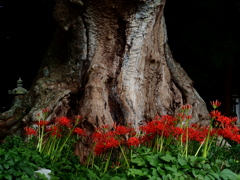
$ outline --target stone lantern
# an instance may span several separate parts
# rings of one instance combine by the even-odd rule
[[[24,88],[23,87],[23,83],[22,85],[23,82],[19,76],[19,80],[17,82],[17,88],[13,89],[14,90],[10,90],[9,89],[8,94],[16,95],[14,96],[24,95],[28,93],[28,91]]]

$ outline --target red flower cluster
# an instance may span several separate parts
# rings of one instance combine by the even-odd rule
[[[36,124],[41,127],[44,126],[48,125],[49,123],[49,122],[45,120],[41,120],[36,123]]]
[[[51,136],[54,137],[62,137],[62,130],[59,126],[55,125],[52,125],[50,129],[48,130],[51,132]]]
[[[115,127],[115,134],[118,135],[124,135],[128,133],[129,131],[129,129],[128,129],[124,126],[119,125]]]
[[[201,143],[204,141],[207,136],[208,131],[209,127],[207,126],[197,127],[199,128],[194,128],[194,126],[193,126],[189,128],[188,129],[188,139],[192,141],[197,141]],[[186,129],[184,132],[184,142],[186,138]],[[212,134],[213,136],[214,132],[213,130],[211,134]]]
[[[107,128],[109,127],[105,125],[100,128],[97,128],[96,133],[95,131],[92,135],[93,141],[95,144],[95,146],[94,151],[96,155],[100,155],[101,154],[107,150],[111,148],[116,148],[120,146],[118,145],[124,144],[137,146],[137,144],[139,144],[136,139],[139,139],[136,137],[134,138],[132,137],[136,135],[136,131],[131,127],[127,127],[120,125],[116,126],[115,124],[114,128],[115,129],[111,131]],[[127,142],[125,139],[127,138],[125,137],[130,137]]]
[[[85,137],[86,135],[85,131],[82,129],[78,127],[76,127],[73,132],[79,135],[80,136]]]
[[[64,116],[65,117],[61,117],[56,120],[56,122],[63,126],[65,126],[69,127],[71,123],[71,120]]]
[[[173,134],[176,124],[177,119],[174,117],[169,115],[165,115],[161,117],[160,117],[157,115],[152,121],[147,123],[145,126],[141,126],[140,129],[145,135],[142,137],[143,141],[148,141],[154,139],[157,134],[161,136],[162,135],[164,135],[164,137],[168,137]],[[177,129],[178,132],[175,133],[178,133],[180,129]]]
[[[42,113],[45,114],[49,112],[51,110],[48,108],[46,108],[42,110]]]
[[[188,111],[191,107],[191,105],[183,105],[180,110],[180,113],[176,117],[168,115],[160,116],[157,115],[152,121],[148,122],[144,125],[139,128],[141,134],[140,138],[136,136],[136,130],[130,126],[114,125],[112,131],[107,125],[97,128],[95,132],[91,135],[94,145],[94,152],[97,156],[101,154],[112,148],[117,148],[120,146],[124,145],[128,147],[137,147],[141,144],[148,145],[152,145],[152,140],[157,138],[160,139],[165,139],[163,138],[174,140],[171,142],[181,141],[181,144],[186,142],[186,144],[190,141],[194,141],[202,143],[209,137],[209,132],[211,137],[221,136],[240,143],[240,129],[235,126],[237,118],[231,118],[221,115],[221,113],[215,109],[222,104],[216,100],[211,102],[214,110],[210,112],[212,119],[213,123],[209,126],[202,126],[198,124],[194,124],[190,125],[188,123],[192,118]],[[49,125],[47,121],[41,120],[37,123],[39,127],[46,126],[45,130],[48,131],[51,136],[56,137],[60,137],[64,135],[64,131],[67,130],[71,133],[75,133],[79,136],[84,137],[88,136],[82,128],[76,127],[82,117],[77,115],[75,123],[66,117],[58,118],[55,122],[55,124]],[[31,135],[36,135],[37,133],[33,128],[25,127],[26,134]],[[44,113],[49,111],[45,110]],[[215,125],[214,127],[211,125]]]
[[[144,134],[142,140],[141,138],[141,142],[151,141],[152,140],[158,136],[162,136],[165,138],[173,138],[177,140],[181,140],[184,144],[186,141],[188,137],[188,141],[196,141],[202,143],[205,139],[207,135],[209,127],[207,126],[201,126],[196,124],[192,124],[191,127],[182,127],[182,128],[177,126],[180,118],[181,121],[185,119],[185,120],[189,120],[193,117],[191,115],[179,114],[177,118],[167,115],[161,117],[157,116],[150,122],[148,122],[145,126],[141,126],[140,129],[143,133]],[[212,137],[215,133],[216,135],[216,131],[214,128],[211,132]]]
[[[221,112],[218,111],[218,110],[214,110],[210,112],[210,114],[212,118],[216,118],[220,116],[221,116]]]
[[[101,154],[108,149],[112,148],[116,148],[120,144],[118,140],[115,139],[113,132],[105,132],[101,130],[99,131],[98,131],[94,133],[93,132],[92,138],[93,136],[93,142],[95,142],[95,147],[94,151],[96,155],[100,155]]]
[[[188,110],[192,108],[192,106],[190,105],[183,105],[182,108],[182,110]]]
[[[36,135],[37,133],[37,131],[32,128],[29,127],[25,127],[24,129],[27,135]]]
[[[130,137],[127,141],[126,145],[127,144],[129,146],[133,146],[138,147],[140,143],[139,139],[136,137]]]

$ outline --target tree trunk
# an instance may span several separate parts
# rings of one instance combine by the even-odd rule
[[[58,28],[55,34],[52,42],[43,60],[42,65],[29,93],[26,96],[24,100],[24,106],[30,107],[27,112],[22,121],[26,124],[36,120],[36,114],[46,107],[51,108],[48,119],[52,119],[60,116],[67,116],[72,117],[78,114],[82,115],[84,118],[82,125],[85,129],[92,130],[96,127],[107,124],[111,127],[114,123],[121,124],[131,123],[137,128],[144,120],[153,118],[157,114],[161,115],[168,114],[173,115],[177,113],[182,104],[189,104],[193,106],[192,112],[193,122],[197,122],[208,117],[208,113],[204,102],[193,87],[193,83],[178,63],[173,59],[167,43],[167,35],[166,26],[163,13],[166,0],[57,0],[54,10],[54,17],[58,23]],[[7,120],[2,121],[3,127]]]

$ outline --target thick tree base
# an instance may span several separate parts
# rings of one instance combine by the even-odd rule
[[[111,127],[115,123],[124,125],[131,122],[136,128],[145,121],[152,118],[157,114],[162,115],[166,114],[175,115],[179,110],[183,104],[187,104],[192,105],[192,122],[198,122],[208,118],[208,113],[205,103],[201,98],[193,87],[193,83],[178,63],[173,59],[167,43],[167,38],[166,27],[163,12],[165,4],[165,0],[148,0],[144,1],[122,0],[117,1],[101,0],[86,0],[82,1],[78,0],[58,0],[55,5],[54,16],[59,25],[52,42],[44,59],[42,65],[30,91],[24,100],[25,107],[31,107],[22,120],[25,125],[37,120],[36,115],[43,109],[48,107],[50,110],[47,121],[62,116],[67,116],[71,118],[79,114],[83,116],[84,120],[81,126],[89,131],[93,131],[97,127],[107,124]],[[0,123],[6,124],[3,118]]]

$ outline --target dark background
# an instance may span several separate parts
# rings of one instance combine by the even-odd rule
[[[209,107],[210,103],[209,102],[217,99],[223,103],[220,110],[227,115],[234,115],[231,111],[232,106],[234,103],[232,100],[232,95],[234,94],[239,96],[240,90],[240,73],[239,69],[240,45],[240,24],[240,0],[230,0],[226,1],[222,0],[184,0],[180,1],[174,0],[166,0],[165,15],[168,33],[170,47],[173,53],[173,57],[180,63],[194,82],[194,86]]]
[[[11,90],[17,87],[16,82],[20,76],[23,81],[23,87],[29,90],[41,64],[41,61],[51,41],[54,32],[56,28],[56,25],[52,17],[52,12],[54,4],[54,1],[50,0],[46,1],[42,0],[0,0],[0,71],[0,79],[1,83],[0,94],[0,111],[5,111],[1,108],[10,109],[13,98],[12,96],[8,95],[8,90]]]
[[[208,105],[209,101],[218,99],[226,104],[233,93],[239,93],[239,59],[240,39],[239,35],[240,31],[239,25],[240,21],[240,0],[230,0],[226,1],[222,0],[167,0],[165,10],[165,15],[168,33],[170,47],[173,53],[174,59],[180,63],[194,82],[194,86]],[[0,111],[4,111],[2,108],[8,109],[11,105],[13,97],[9,96],[7,91],[16,88],[16,82],[20,76],[23,80],[25,89],[29,90],[40,66],[43,57],[52,38],[56,25],[52,17],[52,12],[54,4],[54,0],[0,0],[0,79],[1,83],[0,94]]]

